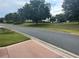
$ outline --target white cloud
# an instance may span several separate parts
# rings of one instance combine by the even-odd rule
[[[51,2],[52,5],[51,10],[51,14],[54,16],[57,14],[63,13],[62,8],[63,10],[62,5],[64,0],[52,0],[52,4]]]
[[[21,7],[25,5],[25,3],[29,3],[29,0],[17,0],[16,4]]]
[[[22,6],[24,6],[26,2],[24,1],[23,1],[16,2],[17,5],[21,7]]]
[[[0,17],[3,16],[4,16],[8,13],[13,12],[15,12],[19,9],[17,8],[21,8],[27,1],[28,4],[29,0],[7,0],[3,1],[5,0],[0,0]],[[45,0],[50,3],[51,3],[52,7],[51,10],[51,14],[54,15],[61,13],[62,13],[62,7],[61,6],[63,2],[63,0]]]
[[[6,15],[8,13],[15,12],[19,9],[17,8],[21,8],[25,3],[29,1],[30,0],[5,0],[5,3],[4,0],[0,0],[0,17],[2,17]]]

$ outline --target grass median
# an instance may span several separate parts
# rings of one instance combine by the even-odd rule
[[[0,28],[0,47],[4,47],[7,46],[18,43],[29,40],[30,38],[24,36],[20,34],[10,30],[2,28]]]
[[[79,34],[79,24],[77,23],[60,23],[54,24],[46,23],[34,24],[30,23],[26,23],[24,24],[23,25],[23,26],[30,27],[41,28],[53,31],[53,30],[56,31],[61,31],[70,33],[74,33]]]

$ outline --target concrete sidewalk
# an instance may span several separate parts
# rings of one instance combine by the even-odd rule
[[[61,58],[63,57],[59,55],[54,52],[55,51],[49,51],[51,50],[47,49],[43,46],[33,40],[28,40],[30,41],[27,41],[20,43],[9,46],[8,47],[0,48],[0,58]]]

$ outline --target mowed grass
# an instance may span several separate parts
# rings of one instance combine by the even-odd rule
[[[23,26],[30,27],[42,28],[47,29],[53,31],[51,30],[61,31],[73,33],[78,33],[79,35],[79,24],[74,22],[75,23],[55,23],[57,24],[44,23],[37,24],[27,23],[23,24]]]
[[[31,39],[29,38],[24,36],[18,33],[11,31],[7,29],[0,29],[0,47],[3,47],[7,46],[21,42],[25,41]]]

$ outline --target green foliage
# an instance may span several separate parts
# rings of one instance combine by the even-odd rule
[[[58,20],[59,23],[67,21],[65,19],[65,18],[64,14],[59,14],[54,17]]]
[[[56,17],[52,16],[50,19],[51,22],[54,22],[56,19]]]
[[[22,19],[20,19],[20,17],[18,13],[10,13],[5,16],[5,21],[8,23],[18,24],[23,23]]]
[[[64,0],[63,6],[65,13],[66,19],[70,20],[71,21],[79,21],[79,0],[72,0],[74,1],[70,0]]]
[[[24,7],[18,10],[18,12],[21,17],[21,18],[27,20],[25,19],[30,19],[35,23],[41,22],[43,20],[50,17],[50,11],[49,4],[47,4],[46,5],[45,0],[30,0],[30,1],[29,5],[27,2]]]
[[[14,23],[18,21],[19,17],[17,13],[10,13],[5,16],[5,21],[9,23]]]
[[[3,23],[4,22],[4,18],[0,18],[0,23]]]

